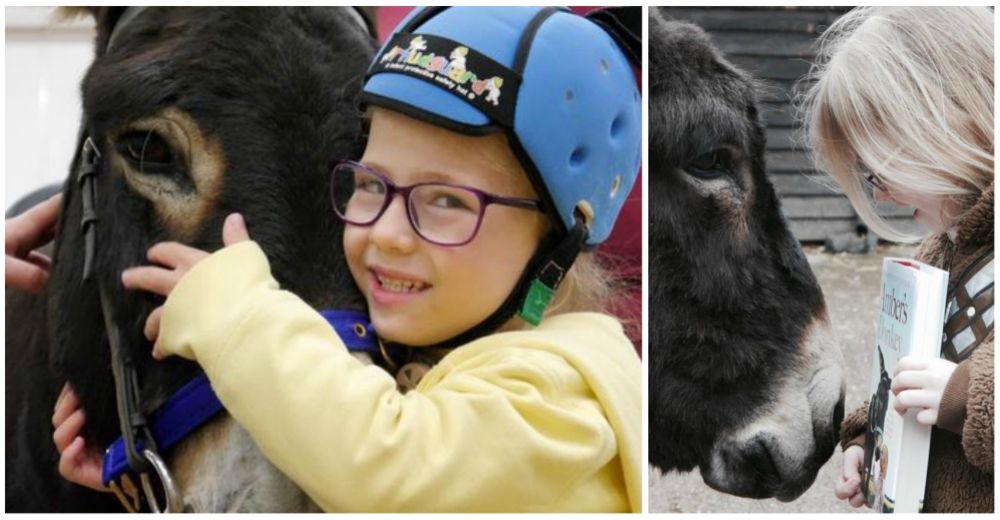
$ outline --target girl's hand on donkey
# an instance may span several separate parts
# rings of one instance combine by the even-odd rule
[[[208,252],[175,242],[163,242],[154,245],[148,251],[147,256],[150,261],[161,266],[142,266],[126,269],[122,274],[122,281],[125,288],[144,290],[167,297],[187,272],[199,262],[209,256]],[[250,240],[243,218],[239,213],[229,214],[225,221],[222,232],[224,245],[228,246],[243,241]],[[156,343],[158,337],[163,306],[161,305],[152,311],[145,322],[144,335],[154,343],[153,357],[160,360],[165,356]]]
[[[906,356],[898,361],[890,390],[895,394],[893,405],[896,411],[902,415],[911,407],[919,410],[916,416],[917,422],[924,425],[933,425],[937,423],[940,406],[944,391],[957,364],[940,358],[922,358]]]
[[[80,435],[85,423],[85,417],[78,398],[67,382],[63,388],[55,406],[52,423],[55,428],[53,439],[60,456],[59,472],[62,477],[72,482],[98,491],[109,492],[110,490],[102,485],[102,457],[100,451],[86,445],[84,438]]]
[[[841,473],[835,486],[835,493],[838,499],[844,500],[848,500],[850,505],[856,508],[865,504],[865,500],[861,489],[861,468],[863,464],[864,454],[864,449],[856,445],[851,445],[843,452],[843,464]]]

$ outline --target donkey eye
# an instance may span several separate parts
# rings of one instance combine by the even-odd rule
[[[117,152],[130,163],[134,168],[142,173],[160,174],[165,173],[172,173],[176,167],[176,159],[173,152],[167,142],[154,131],[132,131],[124,134],[119,137],[116,144]]]
[[[692,175],[701,179],[714,179],[724,175],[732,174],[733,168],[733,156],[731,152],[724,148],[720,148],[699,156],[689,162],[685,170]]]

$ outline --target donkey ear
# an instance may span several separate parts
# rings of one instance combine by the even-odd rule
[[[369,36],[377,40],[377,28],[374,22],[376,18],[376,7],[369,7],[365,6],[359,7],[352,7],[361,18]]]
[[[635,66],[642,68],[642,7],[610,7],[592,11],[585,16],[604,28],[620,46]]]
[[[63,19],[70,19],[83,16],[89,16],[93,18],[95,22],[97,31],[96,44],[97,56],[103,55],[106,49],[109,38],[119,18],[125,10],[125,7],[59,7],[57,16]]]
[[[106,52],[111,35],[120,18],[125,11],[127,7],[99,7],[94,9],[94,15],[97,26],[97,39],[96,43],[97,51],[97,56],[101,56]]]

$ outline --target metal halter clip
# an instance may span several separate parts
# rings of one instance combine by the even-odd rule
[[[101,159],[101,155],[97,147],[92,138],[89,135],[85,140],[83,144],[83,150],[85,154],[85,160],[89,161],[92,157],[99,161]],[[93,155],[86,155],[91,154]]]
[[[155,453],[145,448],[142,454],[156,473],[161,484],[165,501],[164,508],[161,508],[149,473],[140,473],[139,477],[142,491],[134,484],[130,474],[121,475],[120,481],[111,481],[108,486],[128,513],[141,513],[143,501],[149,506],[149,510],[154,513],[179,513],[183,511],[183,501],[176,484],[165,462]]]
[[[183,501],[171,474],[165,462],[155,453],[145,448],[143,454],[153,467],[161,483],[165,501],[165,507],[161,510],[151,483],[148,472],[141,474],[140,479],[146,500],[152,512],[157,513],[179,513],[183,511]]]

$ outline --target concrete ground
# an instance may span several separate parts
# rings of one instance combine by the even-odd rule
[[[822,287],[830,313],[835,337],[840,338],[845,360],[846,413],[862,404],[869,384],[869,366],[879,300],[879,292],[882,257],[887,256],[912,257],[916,249],[911,246],[880,246],[872,255],[824,254],[820,247],[807,247],[805,252]],[[840,447],[819,473],[813,486],[796,501],[785,503],[772,499],[763,500],[747,499],[726,495],[713,490],[703,483],[697,471],[687,474],[670,473],[665,475],[654,469],[649,468],[649,511],[665,513],[717,513],[730,512],[763,513],[826,512],[834,513],[869,512],[868,508],[854,509],[834,496],[833,490],[840,467]]]

